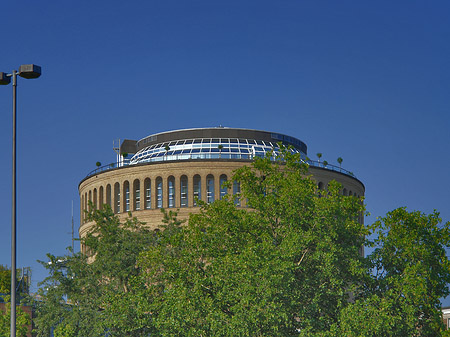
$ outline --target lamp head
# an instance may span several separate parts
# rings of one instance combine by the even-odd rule
[[[11,81],[11,77],[6,74],[8,73],[0,72],[0,85],[8,85]]]
[[[33,64],[29,64],[25,65],[21,65],[19,68],[19,72],[18,75],[24,78],[28,79],[32,79],[40,77],[41,73],[41,67]]]

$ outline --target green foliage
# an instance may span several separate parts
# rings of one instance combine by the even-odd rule
[[[60,323],[53,332],[54,336],[55,337],[76,337],[76,328],[70,324],[68,324]]]
[[[236,208],[231,200],[221,200],[209,205],[203,204],[202,213],[190,216],[189,225],[169,234],[162,233],[156,249],[145,251],[140,262],[143,272],[142,283],[148,284],[147,297],[152,299],[147,310],[153,313],[153,321],[160,336],[296,336],[299,330],[323,331],[337,320],[339,309],[348,303],[349,291],[364,277],[363,258],[358,254],[367,230],[355,220],[364,209],[359,199],[340,195],[340,185],[332,182],[327,193],[318,192],[315,182],[307,176],[307,167],[300,163],[298,156],[285,151],[280,161],[274,164],[268,159],[257,159],[252,168],[245,167],[237,171],[232,180],[240,181],[243,198],[247,199],[253,210],[249,211]]]
[[[314,337],[361,336],[444,336],[439,299],[449,294],[450,264],[445,253],[450,243],[449,223],[442,225],[436,212],[430,215],[398,209],[391,212],[368,228],[359,222],[365,209],[361,198],[342,195],[340,184],[331,181],[325,190],[318,190],[316,182],[308,175],[308,166],[301,161],[299,155],[282,148],[277,161],[257,158],[252,166],[238,169],[228,183],[229,190],[233,181],[240,182],[242,203],[251,206],[248,210],[235,206],[231,195],[210,204],[199,201],[200,213],[191,215],[186,226],[176,218],[176,212],[163,210],[163,219],[159,232],[150,232],[131,216],[122,224],[109,208],[89,213],[90,219],[97,224],[82,242],[90,256],[78,254],[59,257],[48,255],[51,263],[42,263],[50,272],[40,291],[43,300],[37,303],[37,330],[39,336],[46,336],[52,326],[56,336],[150,336],[310,336]],[[360,255],[366,235],[375,234],[372,253],[366,258]]]
[[[0,265],[0,294],[10,294],[11,290],[11,269],[6,266]],[[22,275],[20,268],[18,270],[16,282],[16,288],[19,295],[24,295],[29,293],[29,284],[30,280],[26,275],[28,274]],[[28,269],[30,268],[25,268]]]
[[[0,294],[9,294],[11,289],[11,270],[5,266],[1,265],[0,266]]]
[[[337,336],[439,336],[443,335],[444,326],[442,320],[440,298],[449,295],[448,283],[450,283],[450,264],[446,254],[450,241],[450,234],[449,223],[442,225],[437,211],[429,215],[418,212],[407,212],[405,208],[400,208],[388,213],[370,227],[378,234],[373,244],[377,247],[368,258],[373,270],[372,278],[365,284],[364,291],[356,302],[351,304],[341,312],[340,324],[339,328],[335,328]]]
[[[147,333],[146,327],[139,323],[143,319],[134,304],[134,297],[144,285],[137,284],[133,279],[140,273],[136,263],[139,254],[152,246],[154,239],[153,234],[134,218],[129,218],[122,224],[114,213],[107,207],[101,210],[93,210],[89,215],[89,219],[96,223],[92,231],[81,242],[86,248],[90,255],[86,256],[81,253],[59,257],[48,254],[49,262],[40,262],[47,269],[50,275],[41,285],[39,293],[42,300],[36,301],[37,317],[35,321],[38,336],[47,336],[51,328],[56,328],[56,333],[62,336],[103,336],[107,330],[110,336],[142,336]]]
[[[5,302],[5,309],[3,312],[0,308],[0,337],[9,337],[10,335],[11,312],[10,297],[6,295]],[[23,337],[27,336],[28,331],[28,327],[31,323],[31,319],[28,313],[23,311],[20,306],[16,306],[16,336]]]

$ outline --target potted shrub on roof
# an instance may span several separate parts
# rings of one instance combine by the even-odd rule
[[[342,170],[341,163],[342,165],[343,160],[340,156],[339,158],[338,156],[337,161],[338,162],[340,166],[340,170]]]

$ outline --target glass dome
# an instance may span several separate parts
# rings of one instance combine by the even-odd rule
[[[267,153],[273,150],[274,158],[279,152],[279,146],[274,142],[260,140],[236,138],[195,138],[193,139],[184,139],[154,144],[144,148],[137,152],[130,160],[129,165],[151,162],[170,160],[214,159],[250,160],[256,157],[265,157]],[[295,153],[300,153],[302,159],[306,159],[306,154],[295,148],[290,149]]]

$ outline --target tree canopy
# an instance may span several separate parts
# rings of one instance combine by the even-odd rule
[[[11,269],[6,266],[0,265],[0,294],[3,294],[0,297],[0,303],[4,302],[3,303],[4,307],[0,309],[0,337],[10,337],[10,326],[11,312],[10,303],[11,281]],[[23,311],[20,306],[17,306],[16,313],[16,336],[26,336],[28,332],[28,326],[31,324],[31,320],[29,314]],[[18,293],[23,293],[23,291],[27,290],[23,283],[20,283],[18,287]],[[20,301],[23,296],[18,299]]]
[[[107,206],[90,212],[90,219],[96,222],[95,229],[80,241],[87,249],[88,255],[76,254],[58,257],[49,254],[50,263],[42,262],[50,274],[43,284],[40,293],[42,300],[37,303],[37,329],[40,336],[46,336],[52,328],[58,336],[163,336],[443,336],[439,299],[449,294],[450,266],[445,251],[449,244],[449,223],[442,224],[437,213],[427,215],[402,208],[392,211],[367,228],[360,222],[365,210],[363,200],[353,196],[343,196],[339,183],[331,182],[326,190],[319,190],[300,157],[286,149],[275,162],[267,158],[255,160],[252,166],[239,169],[227,184],[230,189],[234,180],[240,183],[242,198],[251,208],[237,207],[231,196],[210,204],[200,202],[201,212],[191,215],[187,224],[182,224],[176,217],[176,212],[165,212],[160,230],[152,232],[132,216],[122,224]],[[361,254],[364,243],[375,248],[366,258]],[[370,243],[366,238],[372,232],[376,238]]]
[[[8,267],[1,265],[0,266],[0,294],[8,294],[10,293],[11,283],[11,271]]]
[[[93,231],[80,241],[87,249],[88,255],[80,253],[59,257],[47,254],[49,261],[41,261],[42,265],[48,269],[50,276],[44,280],[39,290],[40,300],[36,301],[37,314],[36,323],[38,336],[47,336],[51,330],[55,329],[55,336],[104,336],[106,331],[112,336],[145,336],[148,329],[146,319],[148,315],[142,312],[134,304],[135,296],[145,285],[141,284],[135,280],[141,270],[136,265],[139,254],[152,246],[154,241],[154,235],[135,218],[128,218],[124,223],[120,223],[119,218],[113,214],[109,207],[102,210],[93,210],[89,215],[90,219],[96,223]]]

